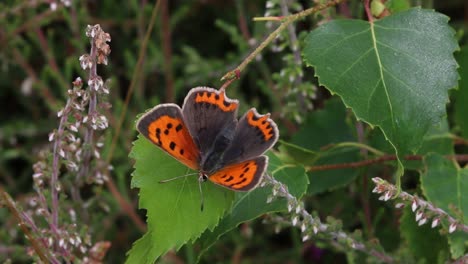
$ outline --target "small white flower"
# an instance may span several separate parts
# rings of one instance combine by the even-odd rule
[[[55,137],[55,132],[51,132],[49,135],[49,136],[48,140],[49,138],[49,142],[53,141]]]
[[[304,232],[306,230],[306,226],[304,222],[301,224],[301,232]]]
[[[313,229],[314,234],[317,234],[319,230],[318,231],[317,225],[316,227],[314,224]]]
[[[309,235],[306,235],[302,237],[302,242],[304,242],[310,239]]]
[[[64,239],[63,238],[59,240],[59,246],[63,248],[65,243]]]
[[[63,149],[59,149],[59,155],[63,158],[65,158],[65,153]]]
[[[75,245],[75,239],[71,237],[69,238],[69,242],[71,245]]]
[[[59,118],[63,115],[63,111],[65,110],[61,109],[57,114],[57,115]]]
[[[419,226],[424,225],[427,221],[427,217],[426,219],[425,217],[421,219],[418,223]]]
[[[418,211],[416,214],[416,221],[419,221],[422,217],[423,215],[422,211]]]
[[[392,193],[389,191],[387,191],[384,196],[384,201],[388,201],[392,196]]]
[[[436,218],[432,221],[431,228],[435,228],[440,223],[440,219],[438,218]]]
[[[266,4],[266,8],[270,8],[274,7],[274,3],[271,1],[267,1]]]
[[[449,233],[453,233],[457,228],[457,223],[453,222],[455,223],[451,223],[449,227]]]
[[[372,181],[376,184],[380,184],[382,181],[382,179],[378,177],[374,177],[373,179],[372,177]]]
[[[289,202],[287,208],[288,206],[288,212],[291,212],[293,208],[292,204],[290,203]]]
[[[71,126],[70,124],[70,130],[74,132],[78,132],[78,130],[76,126],[72,124]]]
[[[50,4],[50,8],[52,11],[56,11],[57,9],[57,3],[55,2],[51,2]]]
[[[399,209],[404,207],[404,203],[397,203],[395,206],[395,208]]]
[[[295,209],[295,211],[297,214],[301,212],[302,208],[300,204],[298,204]]]
[[[297,216],[294,216],[292,220],[292,225],[295,226],[297,225],[298,221],[299,220]]]
[[[100,158],[100,154],[98,150],[97,152],[96,148],[94,151],[94,155],[98,160]]]
[[[43,173],[39,172],[38,173],[34,173],[32,177],[35,179],[37,179],[41,177],[42,177]]]
[[[379,193],[379,188],[376,186],[372,191],[372,193]]]
[[[83,120],[82,118],[82,123],[86,123],[88,120],[88,116],[84,116]]]
[[[416,201],[417,200],[413,200],[412,204],[412,208],[411,206],[413,212],[415,212],[418,207],[418,205]]]

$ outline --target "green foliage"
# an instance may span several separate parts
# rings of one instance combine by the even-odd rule
[[[421,186],[426,199],[445,211],[453,215],[458,215],[458,219],[464,219],[463,223],[468,224],[468,193],[466,192],[468,185],[468,169],[459,169],[454,162],[446,159],[439,154],[432,153],[426,156],[424,161],[426,169],[421,176]],[[468,248],[468,235],[458,231],[457,233],[448,235],[451,254],[454,259],[461,257]],[[448,229],[449,224],[443,222]]]
[[[200,211],[201,199],[199,189],[198,176],[190,176],[163,184],[158,181],[169,179],[189,173],[188,169],[144,138],[139,138],[135,143],[130,156],[136,160],[132,181],[132,188],[139,188],[140,197],[139,207],[147,210],[148,231],[143,238],[135,243],[133,248],[129,253],[128,263],[152,263],[160,256],[172,248],[178,249],[189,240],[195,240],[207,229],[212,229],[217,225],[219,220],[230,207],[234,198],[233,192],[210,183],[202,184],[202,190],[204,197],[204,210]],[[145,255],[141,255],[143,251]]]
[[[346,105],[352,109],[356,116],[373,126],[378,126],[394,147],[401,162],[405,155],[416,152],[420,148],[424,136],[432,125],[439,122],[446,113],[445,105],[448,101],[448,89],[455,87],[458,77],[456,70],[457,64],[453,57],[453,53],[458,47],[454,37],[454,31],[447,24],[448,18],[433,11],[418,9],[410,9],[371,23],[360,20],[336,20],[328,23],[311,32],[305,41],[304,57],[306,62],[315,68],[315,74],[319,79],[320,83],[341,97]]]
[[[461,77],[459,83],[458,90],[454,92],[453,97],[455,101],[454,105],[454,109],[456,122],[459,127],[461,134],[464,138],[468,138],[468,119],[465,114],[468,113],[468,104],[466,103],[468,100],[468,81],[466,77],[468,74],[468,46],[462,46],[461,51],[456,54],[457,61],[459,65],[459,74]]]
[[[89,75],[80,67],[79,57],[89,51],[89,40],[84,33],[87,25],[99,23],[112,37],[108,66],[98,66],[97,71],[104,81],[109,79],[110,94],[106,98],[113,107],[97,109],[109,119],[108,132],[91,135],[100,146],[92,150],[89,170],[111,182],[100,187],[85,181],[98,175],[78,175],[68,171],[71,160],[80,158],[73,145],[63,145],[65,154],[59,169],[59,223],[69,234],[80,233],[84,247],[95,250],[94,241],[108,241],[110,248],[101,250],[104,263],[148,263],[159,262],[320,263],[387,263],[390,257],[394,263],[451,263],[468,254],[466,229],[468,214],[468,172],[465,156],[468,150],[468,64],[467,27],[460,12],[463,0],[423,1],[406,0],[372,1],[378,18],[369,19],[364,8],[365,1],[350,0],[297,19],[282,30],[254,58],[227,89],[229,97],[239,99],[242,112],[254,106],[262,113],[270,112],[280,130],[281,140],[270,153],[269,174],[287,187],[290,197],[278,195],[278,190],[267,184],[246,194],[229,191],[208,181],[202,185],[205,200],[204,211],[200,213],[200,196],[196,175],[162,184],[158,181],[193,172],[141,137],[135,141],[134,121],[145,109],[170,100],[180,104],[190,88],[198,86],[222,87],[221,76],[234,69],[280,25],[289,21],[289,15],[328,1],[269,0],[265,1],[168,1],[167,16],[163,15],[163,1],[71,1],[72,7],[62,5],[67,1],[14,1],[0,1],[0,105],[0,194],[5,190],[15,201],[17,210],[24,213],[22,221],[16,218],[4,200],[0,201],[0,262],[27,263],[40,261],[31,242],[20,227],[27,227],[36,234],[24,215],[28,215],[45,235],[53,234],[48,213],[51,198],[50,167],[43,168],[44,185],[40,193],[46,200],[45,207],[37,196],[36,169],[53,161],[53,143],[48,141],[49,133],[59,128],[57,113],[70,97],[71,82],[79,75],[86,85]],[[392,187],[401,187],[390,196],[379,190],[371,178],[383,178]],[[401,198],[407,193],[435,207],[419,207],[411,211],[413,201]],[[148,43],[143,42],[148,25],[154,25]],[[77,250],[74,254],[94,259],[94,253]],[[150,20],[155,3],[160,4],[156,20]],[[427,222],[414,221],[420,211],[427,218]],[[273,16],[266,21],[253,21],[252,17]],[[77,238],[62,236],[63,241],[69,244]],[[143,51],[142,68],[138,70],[139,53]],[[76,133],[86,135],[84,122]],[[442,220],[436,227],[430,228],[437,216]],[[451,229],[450,216],[457,224],[456,230]],[[302,206],[290,207],[292,198]],[[449,215],[439,216],[437,207]],[[92,146],[84,144],[82,150],[90,150]],[[84,187],[75,188],[78,180]],[[428,9],[413,8],[416,4]]]
[[[284,200],[278,200],[268,203],[268,197],[271,196],[271,191],[268,187],[259,188],[247,193],[237,193],[232,209],[214,230],[205,232],[200,239],[204,250],[200,253],[199,257],[223,235],[236,227],[242,223],[253,220],[262,215],[276,212],[287,211],[287,205]],[[283,163],[275,154],[269,154],[269,171],[273,177],[287,185],[291,194],[299,198],[303,196],[309,183],[307,176],[303,167],[299,166],[293,166]]]
[[[404,238],[406,245],[417,261],[415,263],[444,263],[448,256],[448,247],[446,238],[442,236],[435,229],[431,229],[429,225],[419,226],[415,219],[410,207],[408,207],[403,210],[403,214],[401,218],[400,228],[403,239]]]

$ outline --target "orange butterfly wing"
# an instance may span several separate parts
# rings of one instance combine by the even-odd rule
[[[175,104],[161,104],[148,111],[137,122],[137,130],[152,142],[179,161],[192,169],[198,170],[199,168],[200,153],[192,138],[188,129],[183,119],[181,110],[179,106]]]
[[[268,156],[259,156],[259,157],[239,163],[226,166],[209,176],[209,180],[215,183],[233,190],[238,191],[248,191],[255,188],[261,179],[267,167],[268,160]]]

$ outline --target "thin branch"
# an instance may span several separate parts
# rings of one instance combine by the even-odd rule
[[[237,76],[236,72],[240,73],[244,70],[251,61],[267,46],[278,36],[280,32],[287,28],[289,24],[293,23],[297,20],[314,13],[346,1],[347,0],[334,0],[324,4],[320,4],[312,8],[307,9],[292,15],[280,18],[279,20],[282,22],[280,26],[269,35],[255,50],[244,59],[241,64],[234,69],[225,74],[221,79],[221,81],[225,81],[233,79]]]
[[[317,171],[330,170],[350,168],[355,168],[367,166],[374,164],[397,160],[397,155],[384,155],[384,156],[372,159],[365,160],[356,162],[345,163],[335,164],[329,164],[323,165],[311,166],[306,169],[309,171]],[[468,154],[460,154],[458,155],[446,155],[445,157],[448,159],[453,159],[459,162],[468,162]],[[404,160],[420,160],[424,159],[422,155],[408,155],[404,157]]]
[[[372,13],[370,9],[370,2],[369,0],[365,0],[364,2],[364,6],[366,14],[368,18],[369,23],[373,24],[373,18]]]

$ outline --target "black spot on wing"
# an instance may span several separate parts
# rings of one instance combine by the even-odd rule
[[[175,143],[171,141],[169,147],[171,150],[174,150],[176,146],[176,144]]]
[[[224,182],[229,182],[233,180],[235,178],[233,176],[229,176]]]

